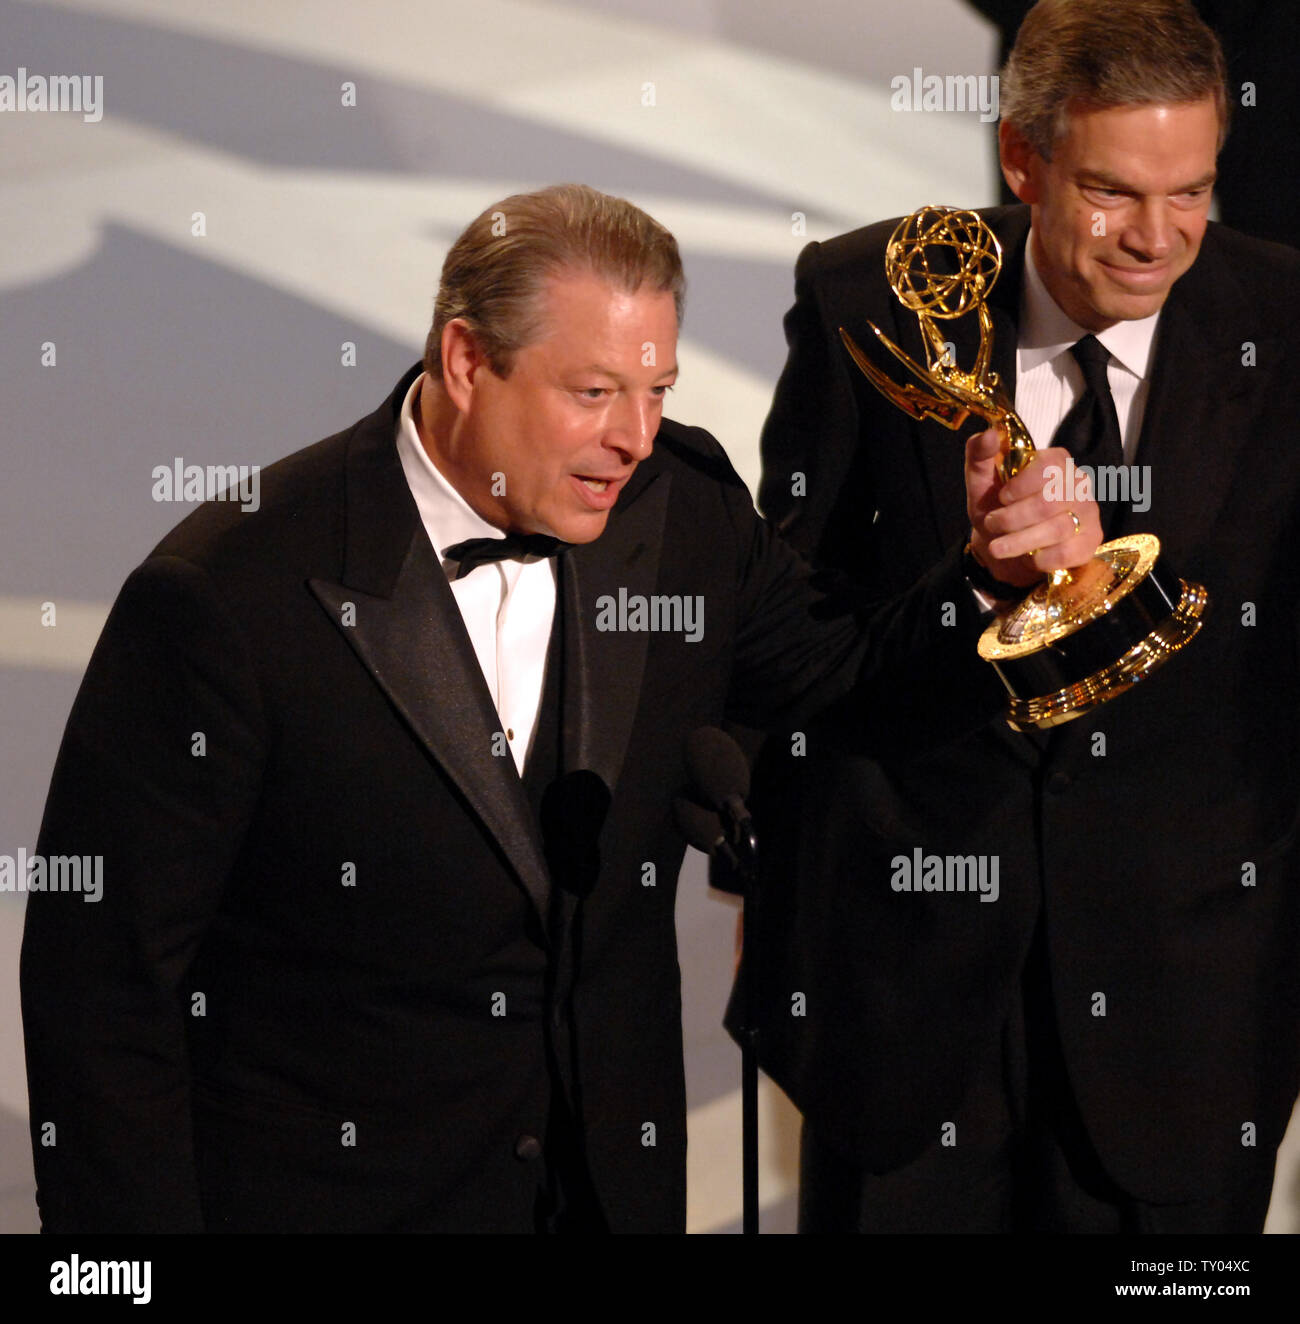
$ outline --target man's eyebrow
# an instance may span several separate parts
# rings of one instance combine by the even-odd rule
[[[624,380],[619,373],[601,365],[593,363],[580,368],[576,370],[579,375],[594,374],[605,376],[617,381]],[[657,381],[665,377],[678,375],[679,371],[678,364],[674,362],[671,366],[664,369],[655,380]]]
[[[1085,168],[1080,170],[1076,177],[1078,183],[1085,187],[1100,187],[1119,192],[1130,193],[1141,192],[1126,181],[1105,171]],[[1217,169],[1213,169],[1196,181],[1181,185],[1170,191],[1174,194],[1193,191],[1213,184],[1217,178]]]
[[[1217,179],[1217,169],[1213,169],[1193,182],[1183,186],[1181,189],[1175,190],[1178,192],[1187,192],[1192,191],[1213,185]]]

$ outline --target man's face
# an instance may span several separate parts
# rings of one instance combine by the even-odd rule
[[[1012,125],[1004,125],[1001,142],[1004,172],[1015,194],[1032,206],[1034,255],[1050,294],[1074,321],[1095,332],[1121,321],[1150,317],[1161,308],[1174,282],[1188,270],[1196,258],[1206,226],[1214,178],[1219,122],[1213,98],[1191,103],[1138,105],[1098,110],[1077,108],[1068,113],[1066,133],[1055,143],[1050,162],[1027,145]]]
[[[472,371],[472,385],[463,407],[457,466],[468,481],[467,500],[492,523],[520,532],[548,534],[570,543],[587,543],[602,534],[610,511],[638,463],[649,456],[660,423],[664,398],[676,377],[677,318],[672,294],[641,289],[630,294],[587,272],[564,272],[551,279],[542,294],[544,319],[541,337],[516,353],[510,373],[503,379],[482,361]]]

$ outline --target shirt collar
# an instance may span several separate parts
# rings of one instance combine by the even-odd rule
[[[1061,309],[1047,289],[1035,260],[1032,228],[1027,241],[1024,282],[1022,287],[1018,371],[1023,373],[1057,357],[1088,333]],[[1146,318],[1119,322],[1095,336],[1117,362],[1136,378],[1144,379],[1150,371],[1159,316],[1158,312]]]
[[[415,423],[414,409],[420,388],[427,374],[422,372],[412,383],[403,402],[397,427],[396,444],[405,476],[425,528],[441,561],[446,547],[469,539],[486,537],[503,538],[504,533],[478,515],[433,463],[421,442]]]

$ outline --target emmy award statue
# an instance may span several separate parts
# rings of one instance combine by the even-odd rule
[[[1007,720],[1017,730],[1052,727],[1068,721],[1122,693],[1153,672],[1197,633],[1208,599],[1207,591],[1156,566],[1161,546],[1153,534],[1132,534],[1103,543],[1087,565],[1053,573],[986,629],[978,644],[979,655],[995,667],[1010,695]],[[924,385],[897,384],[868,358],[842,326],[839,334],[856,364],[878,390],[915,419],[929,418],[955,430],[974,414],[999,430],[1003,441],[998,473],[1005,482],[1035,460],[1035,447],[998,374],[990,369],[994,327],[985,301],[1003,265],[1000,243],[984,221],[974,212],[930,205],[901,220],[886,248],[886,276],[896,298],[919,319],[927,360],[922,367],[869,322],[880,343]],[[979,318],[979,351],[969,372],[958,367],[937,323],[973,313]]]

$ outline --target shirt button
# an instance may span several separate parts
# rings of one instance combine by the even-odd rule
[[[514,733],[512,728],[507,728],[506,734],[508,740],[513,741],[515,737],[514,738]]]
[[[515,1146],[515,1155],[519,1160],[531,1161],[540,1158],[543,1152],[541,1142],[534,1136],[530,1134],[524,1134],[518,1137]]]
[[[1052,773],[1047,782],[1047,788],[1050,794],[1061,795],[1068,791],[1072,785],[1073,779],[1068,773],[1059,770]]]

